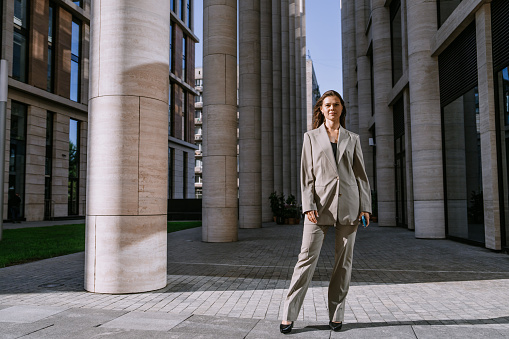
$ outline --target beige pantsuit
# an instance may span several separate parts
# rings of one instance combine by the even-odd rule
[[[283,312],[283,320],[296,321],[315,269],[325,235],[330,228],[335,228],[335,261],[329,285],[328,296],[329,319],[334,322],[343,322],[345,302],[350,282],[355,238],[359,222],[357,218],[361,211],[371,213],[370,189],[364,166],[362,152],[358,135],[348,131],[341,127],[338,142],[337,156],[335,158],[324,124],[317,129],[307,132],[304,136],[302,155],[301,174],[302,205],[304,211],[318,210],[317,224],[313,223],[306,218],[304,224],[302,244],[297,263],[295,267]]]

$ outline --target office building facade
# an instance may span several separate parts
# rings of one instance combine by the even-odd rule
[[[483,1],[459,1],[358,0],[350,2],[342,1],[343,75],[349,127],[360,134],[375,204],[374,209],[381,226],[401,226],[414,230],[417,238],[450,238],[480,244],[491,249],[500,250],[509,246],[508,171],[508,98],[507,93],[509,57],[509,2],[503,0]]]

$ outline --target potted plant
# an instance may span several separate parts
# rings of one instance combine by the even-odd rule
[[[284,224],[285,218],[285,196],[282,192],[278,197],[278,209],[276,219],[277,224]]]
[[[372,212],[372,214],[370,218],[372,222],[377,222],[378,220],[377,215],[378,217],[378,210],[377,195],[377,191],[375,190],[371,190]]]
[[[294,195],[290,194],[287,199],[286,202],[286,207],[288,219],[288,224],[292,224],[290,225],[296,224],[296,199]]]
[[[269,198],[271,210],[273,214],[273,221],[275,222],[278,220],[276,220],[279,213],[279,197],[276,191],[275,191],[270,194]]]

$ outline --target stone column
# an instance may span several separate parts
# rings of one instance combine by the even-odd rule
[[[343,89],[343,92],[349,91],[349,109],[347,115],[349,119],[349,129],[355,133],[359,133],[358,97],[357,82],[357,52],[356,43],[357,33],[365,31],[359,28],[363,26],[363,23],[356,22],[356,14],[357,6],[360,6],[360,3],[354,1],[349,4],[347,12],[348,13],[349,23],[351,26],[347,41],[348,45],[348,55],[344,56],[348,58],[349,70],[348,82],[347,87]]]
[[[204,22],[203,79],[204,83],[203,90],[204,103],[203,112],[203,163],[202,240],[208,242],[228,242],[237,241],[238,235],[237,145],[237,2],[233,0],[224,2],[220,4],[212,0],[204,0],[203,18]]]
[[[302,147],[303,139],[303,135],[308,129],[308,123],[307,118],[308,114],[307,109],[307,73],[306,50],[306,27],[305,4],[305,0],[300,0],[301,12],[301,50],[300,48],[301,65],[301,122],[302,120],[299,142],[300,147]],[[299,189],[300,192],[300,186]]]
[[[92,292],[105,293],[131,293],[160,289],[166,285],[167,269],[167,171],[169,38],[170,10],[168,1],[154,0],[141,1],[129,0],[95,0],[92,7],[91,18],[92,43],[89,112],[89,137],[85,266],[85,289]]]
[[[355,56],[356,54],[357,76],[357,85],[358,89],[356,94],[358,102],[357,106],[358,126],[358,131],[360,138],[366,170],[372,190],[374,188],[373,175],[373,146],[369,146],[369,139],[371,136],[368,125],[371,118],[371,85],[370,62],[369,58],[366,54],[368,46],[368,40],[364,29],[357,29],[355,33],[356,47]],[[355,2],[355,17],[356,27],[362,27],[366,26],[367,22],[366,12],[367,10],[365,2]],[[348,114],[352,114],[350,111]]]
[[[342,42],[342,64],[343,86],[343,98],[348,110],[350,106],[350,101],[347,89],[349,84],[349,80],[348,78],[349,74],[348,51],[348,42],[349,34],[354,34],[350,32],[352,26],[351,26],[349,18],[347,14],[348,10],[349,2],[345,0],[341,0],[341,6],[340,4],[341,12],[341,20]],[[346,121],[348,125],[349,120],[348,115]],[[350,2],[352,5],[353,7],[353,2]],[[323,92],[323,88],[321,91]]]
[[[412,149],[415,234],[416,238],[445,238],[445,229],[442,149],[440,95],[438,85],[438,62],[436,57],[431,57],[430,44],[431,37],[436,33],[437,27],[436,1],[417,0],[406,2],[408,33],[408,67],[410,106]]]
[[[385,0],[372,0],[372,9],[373,60],[374,76],[374,88],[375,112],[377,155],[377,182],[378,212],[379,226],[396,226],[395,186],[394,149],[393,123],[392,110],[388,105],[388,92],[390,91],[392,82],[391,61],[390,22],[389,8],[384,7]],[[350,64],[350,69],[355,66]],[[351,84],[353,79],[349,79]]]
[[[261,24],[261,96],[261,116],[262,120],[261,133],[263,142],[261,143],[262,159],[262,169],[261,173],[262,191],[262,222],[269,222],[273,220],[273,214],[271,210],[269,198],[270,194],[274,191],[274,160],[273,129],[273,84],[272,73],[273,69],[272,64],[272,0],[261,0],[261,9],[260,14]]]
[[[296,100],[295,53],[295,0],[289,0],[289,82],[290,104],[289,108],[290,110],[289,114],[290,120],[287,126],[283,125],[283,128],[288,128],[290,135],[290,166],[288,174],[290,177],[290,193],[294,195],[296,194],[297,176],[296,171],[297,173],[296,142]]]
[[[295,59],[295,114],[295,157],[295,194],[297,202],[301,201],[300,195],[300,174],[301,152],[301,144],[300,140],[302,124],[301,115],[302,115],[301,108],[301,35],[301,31],[300,0],[295,0],[294,10],[295,8],[295,28],[294,32],[295,38]]]
[[[282,163],[283,173],[283,192],[286,196],[291,193],[290,168],[291,170],[290,155],[291,151],[290,142],[290,80],[289,74],[290,72],[289,39],[289,4],[288,0],[281,0],[281,49],[282,71],[282,154],[283,161]]]
[[[485,246],[490,249],[501,250],[501,236],[499,191],[497,155],[496,128],[495,103],[493,63],[492,52],[491,8],[490,4],[484,4],[476,13],[476,31],[478,78],[479,108],[481,135],[482,175],[484,210],[485,242]]]
[[[272,75],[273,87],[273,128],[274,158],[274,190],[279,193],[283,192],[283,156],[282,111],[282,86],[281,37],[281,0],[272,0],[272,65],[273,71]]]
[[[239,146],[240,163],[239,170],[239,228],[257,228],[261,227],[262,218],[261,199],[262,192],[261,187],[261,76],[260,29],[260,0],[247,0],[239,2],[239,35],[240,39],[239,44]]]

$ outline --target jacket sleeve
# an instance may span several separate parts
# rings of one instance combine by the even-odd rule
[[[372,213],[371,202],[371,194],[369,182],[366,174],[364,164],[362,151],[359,136],[356,137],[356,142],[353,161],[353,169],[359,190],[360,207],[360,211],[365,212]]]
[[[304,134],[302,150],[301,163],[301,185],[302,207],[302,211],[305,212],[313,210],[318,210],[314,199],[314,185],[315,179],[313,167],[313,163],[311,141],[308,133]]]

